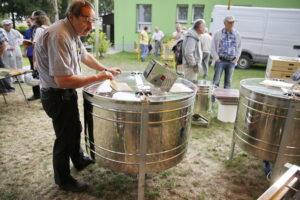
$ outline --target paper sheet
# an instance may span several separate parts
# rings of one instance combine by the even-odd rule
[[[291,83],[285,82],[283,81],[269,80],[265,80],[260,83],[266,86],[269,86],[281,88],[286,88],[288,89],[292,87],[294,85]],[[300,89],[300,87],[298,86],[296,86],[295,89]]]
[[[188,92],[192,92],[194,91],[190,88],[181,83],[175,83],[170,90],[171,93],[181,93]]]
[[[133,91],[131,87],[126,83],[120,82],[114,81],[116,80],[111,80],[110,83],[111,88],[117,91],[122,92],[129,92]]]
[[[113,90],[112,89],[110,86],[110,82],[107,80],[105,81],[101,84],[99,86],[96,91],[98,93],[109,93]]]

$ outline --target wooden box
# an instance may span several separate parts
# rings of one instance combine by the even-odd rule
[[[290,80],[291,75],[299,68],[300,68],[300,58],[294,57],[273,56],[269,56],[266,72],[265,78],[275,78],[287,80]]]

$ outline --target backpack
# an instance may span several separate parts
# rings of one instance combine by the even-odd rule
[[[183,55],[182,50],[183,40],[179,40],[176,44],[176,45],[173,46],[172,51],[174,52],[175,56],[175,60],[177,65],[181,65],[183,61],[182,62],[183,58]]]

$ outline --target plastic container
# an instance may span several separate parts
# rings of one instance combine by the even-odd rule
[[[222,104],[218,101],[217,100],[218,104],[218,114],[217,116],[218,120],[222,121],[223,122],[227,122],[234,123],[236,118],[237,112],[237,107],[239,106],[235,105],[226,105]]]

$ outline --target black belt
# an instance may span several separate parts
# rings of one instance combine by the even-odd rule
[[[219,57],[221,61],[225,61],[230,62],[234,60],[235,58],[235,57],[232,59],[231,60],[225,57],[219,56],[221,57]]]
[[[66,92],[66,91],[70,92],[74,92],[75,90],[76,89],[71,89],[57,88],[53,88],[49,87],[51,88],[43,88],[40,90],[47,92]]]
[[[77,94],[75,89],[70,89],[54,88],[41,88],[41,92],[44,93],[52,94],[56,96],[60,96],[64,99],[69,99],[73,97]]]

